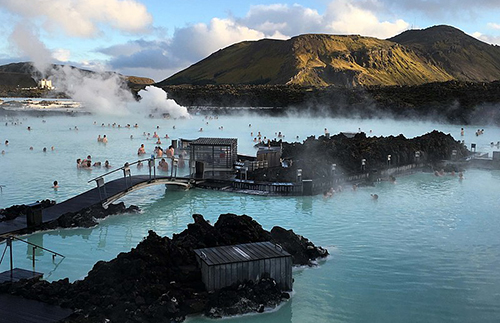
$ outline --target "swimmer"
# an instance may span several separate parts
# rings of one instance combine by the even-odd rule
[[[199,132],[203,132],[203,128],[201,128],[200,127]]]
[[[371,194],[372,199],[374,200],[378,200],[378,195],[376,194]]]
[[[396,178],[392,175],[390,175],[389,179],[392,184],[396,184]]]
[[[31,127],[29,125],[27,128],[28,131],[31,131]]]
[[[53,146],[51,146],[51,151],[54,151],[55,149],[55,147]]]
[[[463,172],[459,172],[459,175],[458,176],[460,181],[462,181],[464,178]]]
[[[32,145],[31,147],[30,145],[29,150],[33,150],[34,149]]]
[[[42,151],[45,153],[46,151],[47,153],[47,148],[45,146]]]
[[[143,166],[143,164],[140,160],[137,164],[137,168],[142,168]]]
[[[154,138],[159,138],[158,134],[156,133],[158,132],[154,132],[153,137]]]
[[[104,167],[109,169],[110,167],[111,169],[111,166],[108,160],[106,160],[104,166]]]
[[[356,185],[358,184],[353,184],[352,186],[352,190],[355,191],[357,191],[358,186]]]
[[[461,136],[464,136],[464,128],[461,128]]]
[[[102,141],[101,135],[99,134],[97,138],[97,141],[100,142]]]
[[[141,144],[140,148],[138,150],[138,155],[141,155],[146,154],[145,147],[144,149],[144,144]]]
[[[159,137],[158,138],[156,144],[161,145],[159,144],[163,144],[162,143]]]
[[[166,158],[162,158],[160,162],[159,163],[158,168],[164,171],[168,171],[168,164],[165,159]]]
[[[57,190],[59,188],[58,181],[54,181],[53,184],[52,188],[55,190]]]
[[[5,140],[5,146],[8,146],[9,145],[9,141],[7,140]]]
[[[133,135],[130,135],[130,139],[133,139]]]
[[[102,139],[102,142],[106,144],[108,141],[107,137],[105,134]]]
[[[101,167],[101,162],[95,162],[93,165],[93,167]]]

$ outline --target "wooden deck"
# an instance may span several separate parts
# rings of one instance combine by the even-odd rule
[[[41,278],[43,277],[43,273],[35,272],[34,271],[17,268],[13,268],[12,272],[12,274],[10,270],[0,273],[0,284],[4,283],[5,282],[14,282],[18,281],[22,279],[34,279]]]
[[[58,306],[51,305],[37,301],[31,300],[8,294],[0,294],[0,322],[19,323],[27,323],[31,322],[35,323],[56,322],[66,318],[74,312],[70,309],[65,309]]]
[[[133,191],[149,186],[162,184],[183,186],[187,188],[189,185],[189,179],[185,178],[174,178],[167,176],[157,176],[152,179],[147,175],[136,175],[125,178],[124,177],[105,183],[103,187],[99,188],[96,187],[74,197],[50,207],[42,210],[42,222],[45,223],[53,221],[57,219],[62,215],[69,212],[73,213],[94,205],[101,203],[106,206],[118,199]],[[15,232],[27,228],[27,221],[26,216],[20,216],[13,220],[0,222],[0,235]]]

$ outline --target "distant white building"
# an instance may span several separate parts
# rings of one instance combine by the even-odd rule
[[[38,87],[42,89],[47,89],[51,90],[55,88],[52,85],[52,81],[50,80],[45,79],[41,79],[38,83]]]

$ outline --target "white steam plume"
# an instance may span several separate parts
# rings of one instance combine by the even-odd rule
[[[34,67],[44,75],[47,70],[51,67],[51,52],[39,39],[34,30],[28,23],[18,23],[9,37],[9,41],[14,47],[18,49],[19,54],[28,56],[32,60]]]
[[[73,99],[82,103],[86,109],[94,113],[120,115],[124,115],[129,113],[128,104],[136,101],[127,86],[124,78],[117,74],[111,73],[95,73],[85,72],[67,65],[64,66],[57,66],[50,71],[51,77],[57,90],[65,93]]]
[[[148,86],[145,91],[141,91],[140,94],[142,98],[139,105],[145,106],[151,109],[155,110],[160,113],[167,113],[171,116],[175,118],[184,117],[190,117],[186,107],[181,106],[177,104],[174,100],[167,98],[167,93],[163,90],[159,88],[151,86]]]
[[[19,24],[8,39],[19,50],[20,54],[28,56],[33,62],[33,66],[45,77],[49,76],[57,90],[65,93],[73,99],[82,103],[86,110],[94,113],[103,114],[123,115],[135,112],[146,112],[153,109],[163,113],[168,113],[174,117],[185,117],[189,116],[186,108],[178,105],[172,100],[167,100],[165,92],[158,88],[150,87],[142,93],[144,99],[138,104],[127,85],[126,77],[115,73],[95,73],[78,69],[67,65],[63,66],[51,65],[53,55],[28,26]]]

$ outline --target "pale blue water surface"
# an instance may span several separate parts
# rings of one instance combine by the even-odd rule
[[[37,251],[36,269],[45,273],[45,278],[50,281],[68,277],[72,280],[84,278],[97,260],[109,260],[137,245],[150,229],[168,237],[185,229],[193,213],[201,213],[213,223],[221,213],[248,214],[269,230],[276,225],[291,229],[330,251],[331,256],[317,267],[294,270],[294,297],[274,312],[235,318],[232,322],[500,322],[500,171],[468,170],[463,181],[451,176],[437,177],[424,173],[398,178],[395,185],[385,182],[355,192],[347,189],[327,200],[321,196],[307,197],[263,197],[195,189],[188,191],[166,191],[163,186],[150,187],[122,198],[126,204],[136,204],[142,209],[142,213],[111,216],[92,229],[69,229],[36,233],[24,237],[29,241],[64,254],[67,258],[54,265],[48,252]],[[286,135],[285,140],[305,139],[308,135],[321,135],[327,127],[330,133],[342,131],[356,132],[360,128],[369,135],[397,135],[401,133],[408,137],[418,136],[435,129],[450,133],[467,144],[476,143],[480,151],[489,152],[499,150],[489,144],[500,140],[500,129],[493,126],[465,126],[465,137],[460,137],[460,126],[425,122],[406,122],[387,119],[377,120],[240,116],[205,120],[201,115],[188,120],[151,119],[140,116],[109,117],[99,116],[4,119],[0,125],[0,149],[6,152],[0,156],[0,185],[5,185],[0,196],[0,208],[47,198],[60,202],[95,186],[87,180],[104,173],[106,169],[77,170],[75,160],[91,154],[94,161],[108,160],[115,166],[136,160],[136,151],[142,142],[150,153],[155,145],[155,140],[146,138],[142,132],[157,133],[162,136],[193,139],[202,136],[237,137],[240,153],[255,154],[250,131],[273,139],[279,130]],[[31,250],[18,241],[14,246],[15,267],[31,268]],[[109,139],[108,145],[97,143],[97,134],[106,134]],[[55,192],[51,187],[53,180],[58,180],[61,187]],[[476,137],[474,133],[479,128],[485,128],[484,135]],[[206,318],[194,317],[189,322],[207,322]],[[377,193],[380,199],[376,202],[370,199],[371,193]],[[139,128],[123,128],[127,124],[139,123]],[[0,265],[2,271],[8,269],[8,260]],[[115,122],[123,127],[107,127]],[[162,139],[164,149],[170,143]],[[2,144],[9,139],[9,147]]]

